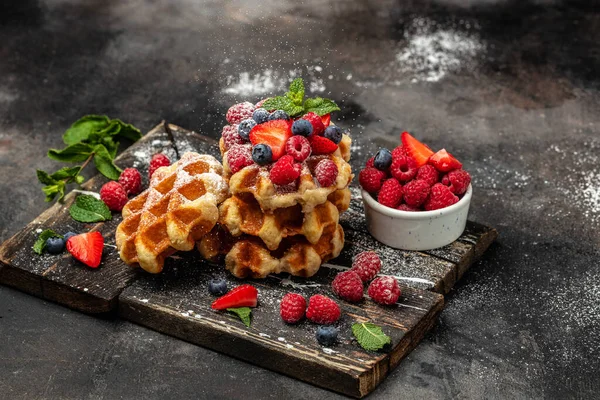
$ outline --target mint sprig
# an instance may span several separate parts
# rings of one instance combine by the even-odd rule
[[[359,344],[366,350],[375,351],[382,349],[386,345],[391,343],[390,337],[383,333],[382,328],[374,324],[366,322],[361,323],[356,323],[352,325],[352,331]]]
[[[302,78],[296,78],[290,83],[289,90],[284,96],[277,96],[266,100],[263,104],[263,108],[270,110],[282,110],[292,117],[303,115],[309,112],[313,112],[320,116],[328,114],[335,111],[339,111],[340,109],[335,102],[329,99],[325,99],[320,97],[304,99],[305,89]]]
[[[251,323],[251,308],[247,307],[241,307],[237,308],[227,308],[227,311],[236,314],[244,324],[248,327],[250,327]]]
[[[60,235],[53,231],[53,230],[48,229],[41,232],[33,246],[33,251],[36,253],[41,255],[44,251],[46,246],[46,242],[49,238],[54,237],[58,237],[62,238],[63,236]]]
[[[79,195],[69,209],[69,213],[74,220],[85,223],[99,222],[109,220],[112,218],[112,214],[106,204],[102,201],[97,199],[93,196],[89,195]]]
[[[70,183],[82,184],[84,177],[78,174],[92,161],[99,172],[111,180],[118,180],[121,171],[114,163],[120,139],[126,139],[134,141],[140,139],[142,135],[139,129],[118,119],[112,119],[103,115],[87,115],[75,122],[63,135],[63,140],[67,146],[62,149],[50,149],[47,154],[50,159],[61,162],[83,163],[81,166],[63,168],[52,174],[39,170],[37,172],[38,180],[45,185],[42,189],[46,196],[46,201],[52,201],[58,196],[59,201],[63,199],[66,185]]]

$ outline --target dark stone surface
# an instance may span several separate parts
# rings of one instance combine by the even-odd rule
[[[380,145],[395,146],[401,129],[410,131],[436,148],[448,147],[473,174],[475,191],[470,218],[499,228],[501,238],[480,263],[472,268],[449,296],[438,326],[371,397],[376,398],[597,398],[600,349],[600,233],[599,119],[600,17],[594,2],[547,0],[330,1],[286,2],[220,2],[26,0],[2,2],[0,15],[0,241],[9,237],[47,207],[34,177],[36,168],[51,169],[57,166],[43,155],[49,147],[61,146],[60,135],[79,115],[104,112],[148,130],[162,119],[217,136],[228,106],[237,100],[255,100],[275,89],[295,70],[344,106],[339,124],[351,128],[356,142],[354,157],[363,160]],[[333,398],[337,395],[125,322],[84,315],[0,286],[0,391],[6,398],[282,398]],[[246,77],[258,84],[245,94],[238,83]]]

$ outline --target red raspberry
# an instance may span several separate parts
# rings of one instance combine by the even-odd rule
[[[403,198],[405,203],[409,206],[413,207],[417,207],[423,204],[426,200],[430,192],[430,185],[423,180],[416,179],[409,182],[404,185],[403,190]]]
[[[285,322],[290,323],[294,323],[298,322],[304,318],[305,314],[306,306],[306,302],[305,298],[301,295],[296,293],[287,293],[282,299],[280,305],[280,313],[281,317]]]
[[[253,164],[251,145],[234,145],[228,150],[226,154],[227,158],[227,162],[232,173],[236,173],[245,167]]]
[[[408,206],[410,205],[405,204],[401,204],[395,209],[402,211],[414,212],[421,211],[419,208]]]
[[[119,183],[114,181],[110,181],[103,185],[100,191],[100,196],[102,201],[107,205],[110,210],[115,211],[121,211],[128,200],[127,195],[124,188]]]
[[[465,193],[471,181],[471,178],[468,172],[461,169],[459,170],[455,170],[450,172],[443,177],[442,178],[441,183],[449,187],[451,192],[457,195],[461,195]]]
[[[402,156],[406,156],[407,154],[406,149],[401,145],[400,145],[393,149],[391,153],[392,155],[392,159],[394,159],[398,158]]]
[[[381,261],[379,257],[376,252],[372,251],[366,251],[360,253],[356,255],[353,261],[351,270],[357,273],[360,277],[363,282],[367,282],[371,280],[380,272],[381,266]]]
[[[337,274],[332,283],[332,288],[335,294],[341,298],[350,302],[359,302],[363,297],[363,290],[364,292],[363,282],[360,277],[356,272],[349,270]]]
[[[400,288],[395,278],[387,276],[375,278],[368,288],[368,294],[371,299],[379,304],[388,305],[392,305],[397,302],[401,294]]]
[[[142,184],[141,179],[141,174],[137,169],[133,168],[126,168],[121,174],[118,180],[119,184],[124,188],[125,192],[129,195],[135,195],[140,193]]]
[[[376,157],[372,157],[368,159],[365,165],[366,167],[370,167],[374,168],[374,158]]]
[[[341,315],[341,311],[337,303],[329,297],[317,294],[312,296],[309,300],[306,316],[310,321],[320,324],[331,324],[337,321]]]
[[[386,177],[385,172],[379,170],[373,167],[367,167],[359,173],[359,182],[362,188],[366,191],[370,193],[374,193],[380,190],[383,181]]]
[[[309,141],[304,137],[299,135],[295,135],[290,137],[287,141],[285,146],[285,150],[287,154],[292,156],[296,160],[294,161],[302,162],[310,156],[311,152],[311,147]]]
[[[149,178],[151,178],[156,169],[160,167],[167,166],[171,165],[171,163],[167,156],[161,153],[158,153],[153,156],[150,163],[149,168]]]
[[[328,187],[334,184],[336,180],[338,173],[338,168],[336,164],[332,160],[328,159],[323,159],[316,165],[315,170],[315,175],[318,182],[321,187]]]
[[[222,130],[222,137],[224,141],[225,149],[226,150],[237,144],[244,144],[245,142],[244,138],[241,137],[238,132],[238,125],[225,125]]]
[[[242,102],[244,103],[239,103],[232,106],[227,110],[226,117],[227,121],[231,124],[238,124],[242,121],[246,119],[251,118],[256,106],[249,102]]]
[[[324,133],[325,127],[320,116],[319,116],[313,112],[310,112],[306,114],[301,118],[309,121],[313,127],[313,135],[318,136],[316,135],[321,135]]]
[[[439,181],[439,173],[435,167],[429,164],[427,164],[420,167],[417,172],[416,179],[425,181],[431,186],[432,186]]]
[[[390,171],[393,177],[397,179],[401,182],[406,182],[412,179],[416,176],[417,172],[417,167],[415,161],[411,157],[407,156],[400,156],[392,160],[392,164],[390,167]]]
[[[459,201],[458,197],[452,193],[448,187],[441,183],[436,183],[431,189],[431,194],[426,202],[424,207],[427,211],[439,209],[447,207]]]
[[[403,191],[401,184],[394,178],[390,178],[385,181],[382,185],[377,198],[378,202],[383,205],[388,207],[395,208],[400,204],[402,199]]]
[[[273,183],[277,185],[287,185],[293,182],[300,176],[301,168],[300,164],[294,164],[294,158],[290,155],[284,155],[276,162],[274,164],[270,172],[270,178]]]

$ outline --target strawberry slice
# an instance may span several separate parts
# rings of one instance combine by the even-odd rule
[[[95,231],[72,236],[67,240],[66,245],[67,250],[72,254],[74,258],[80,261],[91,268],[97,268],[101,261],[104,244],[104,240],[102,234],[99,232]]]
[[[311,135],[308,139],[311,145],[312,150],[312,154],[316,155],[329,154],[333,153],[338,149],[338,145],[329,139],[322,136]]]
[[[329,126],[331,121],[331,117],[329,113],[322,116],[321,117],[322,122],[325,128]]]
[[[256,307],[258,292],[256,288],[248,284],[243,284],[233,289],[224,295],[215,300],[211,305],[212,309],[221,310],[228,308],[245,307]]]
[[[410,157],[414,159],[418,167],[425,165],[428,161],[430,156],[433,155],[433,151],[426,145],[420,142],[412,136],[407,132],[403,132],[401,135],[401,140],[406,152]]]
[[[443,172],[447,172],[455,169],[459,169],[462,167],[462,163],[460,162],[443,148],[436,153],[432,155],[429,159],[429,163],[435,167],[438,171]]]
[[[250,132],[249,138],[252,145],[263,144],[270,146],[272,153],[272,161],[278,160],[281,156],[285,154],[285,146],[287,141],[292,135],[290,121],[282,120],[273,120],[254,126]]]

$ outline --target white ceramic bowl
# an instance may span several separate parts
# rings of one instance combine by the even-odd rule
[[[412,212],[397,210],[381,205],[367,192],[362,189],[362,197],[364,205],[368,230],[375,239],[391,247],[406,250],[428,250],[438,248],[451,243],[460,237],[465,229],[469,207],[472,195],[472,188],[470,184],[466,193],[456,204],[442,209],[430,211]]]

